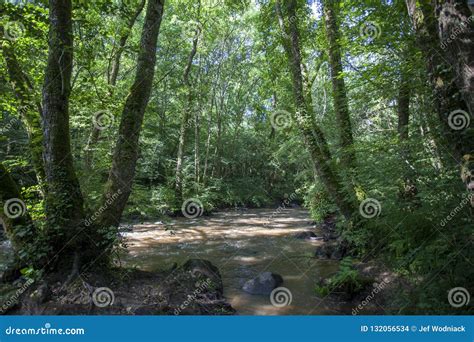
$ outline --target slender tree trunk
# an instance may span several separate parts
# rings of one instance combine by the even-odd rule
[[[199,187],[200,179],[200,147],[200,117],[199,112],[197,109],[195,112],[195,140],[194,144],[195,164],[195,181],[197,186]]]
[[[186,103],[182,118],[181,119],[180,134],[178,146],[175,189],[176,199],[177,205],[180,207],[183,200],[183,176],[182,171],[187,129],[189,125],[193,102],[193,92],[189,77],[193,61],[196,54],[200,32],[199,26],[197,27],[193,39],[192,46],[183,75],[183,83],[186,88],[187,93],[186,98]]]
[[[6,40],[1,46],[6,63],[8,74],[11,82],[14,86],[14,92],[19,104],[19,112],[28,134],[29,140],[29,148],[31,155],[31,159],[39,185],[43,188],[44,184],[45,174],[43,160],[43,134],[41,126],[41,118],[42,112],[41,104],[33,97],[34,91],[33,86],[28,77],[24,72],[17,59],[15,53],[13,46]]]
[[[436,130],[436,128],[433,124],[433,119],[424,113],[421,113],[420,118],[420,131],[421,135],[424,139],[424,146],[426,152],[432,155],[432,165],[434,169],[440,172],[445,169],[445,165],[449,165],[444,161],[445,154],[442,154],[439,145],[438,147],[437,139],[434,138]]]
[[[205,157],[203,173],[202,180],[203,185],[205,186],[207,181],[208,164],[210,149],[211,136],[212,114],[213,109],[215,100],[215,92],[214,92],[212,97],[208,120],[207,121],[207,135],[205,151]]]
[[[113,87],[117,84],[116,83],[119,71],[121,58],[123,52],[125,48],[126,43],[130,35],[132,29],[138,17],[142,11],[144,7],[146,0],[141,0],[137,8],[130,18],[125,31],[120,37],[118,47],[116,52],[113,58],[109,80],[109,84]]]
[[[89,137],[88,138],[86,145],[84,149],[84,166],[86,174],[89,174],[92,169],[94,156],[94,149],[98,142],[100,137],[100,130],[95,127],[95,125],[92,125]]]
[[[124,209],[130,195],[135,174],[136,163],[138,156],[138,143],[144,115],[149,99],[153,82],[154,72],[156,61],[156,50],[159,31],[163,14],[164,0],[148,0],[147,7],[141,39],[141,45],[138,57],[135,79],[123,108],[116,146],[114,152],[112,166],[107,183],[101,206],[104,209],[98,219],[98,225],[103,227],[118,226]]]
[[[323,133],[316,123],[314,117],[310,111],[313,106],[308,104],[311,100],[305,99],[303,85],[303,80],[301,68],[301,57],[299,39],[299,33],[296,20],[296,0],[289,0],[287,3],[287,17],[293,19],[288,21],[288,30],[285,29],[283,17],[279,1],[277,1],[277,11],[279,18],[280,24],[285,33],[286,38],[284,44],[284,48],[289,60],[289,65],[293,82],[293,93],[296,105],[296,109],[295,120],[302,135],[312,158],[313,163],[319,177],[332,199],[346,219],[350,219],[354,211],[354,206],[348,198],[352,197],[345,194],[344,188],[338,176],[330,166],[330,153]]]
[[[329,45],[328,52],[333,94],[333,100],[336,117],[336,121],[339,127],[339,142],[342,153],[342,159],[345,170],[349,171],[351,178],[355,177],[355,165],[356,161],[355,152],[353,145],[352,127],[350,118],[347,93],[343,76],[343,70],[341,58],[341,50],[339,42],[340,37],[337,19],[337,9],[339,5],[339,1],[329,0],[324,0],[324,18],[326,30],[326,34]]]
[[[472,128],[467,128],[463,130],[456,130],[452,128],[454,122],[450,122],[450,114],[458,110],[469,112],[468,108],[457,85],[457,78],[451,64],[447,62],[441,47],[438,31],[438,24],[433,4],[427,1],[406,0],[409,15],[410,15],[415,32],[417,41],[426,61],[427,71],[433,91],[435,108],[439,118],[443,125],[443,134],[449,146],[448,148],[451,154],[456,160],[460,161],[463,155],[470,153],[473,149]],[[458,65],[457,61],[454,65]]]
[[[69,104],[70,86],[73,58],[72,9],[71,0],[50,0],[49,13],[50,24],[49,35],[49,52],[44,81],[43,96],[43,110],[44,162],[47,188],[45,200],[47,223],[45,227],[45,234],[49,239],[54,251],[60,251],[74,236],[76,240],[67,245],[76,248],[83,235],[76,236],[82,230],[84,217],[83,204],[83,198],[74,168],[70,144],[69,121]]]
[[[218,108],[216,104],[216,122],[217,128],[216,141],[216,145],[214,153],[214,162],[212,172],[213,177],[219,177],[222,175],[222,171],[221,154],[222,148],[221,144],[223,127],[222,120],[222,112],[224,109],[225,97],[225,90],[221,97],[220,105]]]
[[[411,161],[408,129],[409,121],[410,92],[409,79],[406,70],[402,68],[400,78],[399,90],[397,102],[398,126],[398,131],[400,150],[400,157],[402,161],[403,175],[403,185],[400,193],[402,198],[408,200],[413,200],[417,193],[417,189],[413,172],[413,166],[411,165]]]
[[[409,113],[410,95],[409,80],[406,71],[402,70],[401,72],[397,105],[398,121],[398,132],[400,141],[405,142],[408,140],[408,135]]]
[[[142,11],[146,2],[145,0],[141,0],[137,8],[131,17],[124,32],[120,37],[117,50],[113,57],[111,69],[109,74],[108,83],[110,87],[109,95],[112,96],[117,81],[120,65],[121,58],[127,41],[138,17]],[[90,134],[85,148],[84,161],[86,173],[90,172],[92,166],[94,155],[94,146],[96,146],[100,138],[101,131],[94,125],[92,125]]]

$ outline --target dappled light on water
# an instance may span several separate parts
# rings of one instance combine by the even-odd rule
[[[298,209],[288,209],[278,212],[267,209],[252,209],[244,211],[223,211],[208,217],[200,217],[196,219],[177,218],[167,222],[151,222],[135,225],[132,232],[123,233],[129,247],[128,252],[124,259],[125,263],[146,270],[159,270],[170,268],[175,263],[181,264],[191,258],[200,258],[209,260],[219,268],[224,283],[225,295],[240,315],[331,314],[338,313],[340,303],[331,302],[330,298],[321,299],[316,296],[314,290],[316,283],[322,278],[334,273],[337,269],[337,262],[329,260],[318,260],[312,257],[316,247],[322,243],[320,240],[311,240],[295,239],[295,234],[310,230],[321,236],[320,232],[314,226],[306,210]],[[243,291],[242,287],[245,282],[266,271],[280,274],[284,280],[283,286],[289,289],[292,295],[292,302],[282,307],[277,307],[272,304],[268,295],[250,295]]]

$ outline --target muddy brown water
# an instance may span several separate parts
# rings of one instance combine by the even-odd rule
[[[209,260],[219,268],[224,284],[224,294],[239,315],[300,315],[339,314],[341,303],[334,302],[329,298],[319,298],[315,293],[316,282],[334,273],[338,267],[337,262],[330,260],[319,260],[312,257],[316,248],[323,241],[301,240],[293,237],[296,233],[311,230],[318,234],[318,230],[313,228],[308,212],[302,209],[287,209],[280,211],[269,209],[250,209],[243,211],[226,211],[218,212],[206,217],[202,216],[194,219],[182,218],[172,219],[166,222],[155,222],[135,224],[132,231],[123,234],[127,241],[128,251],[121,261],[126,265],[149,271],[155,271],[169,268],[175,263],[181,264],[190,258],[200,258]],[[265,271],[269,271],[280,274],[284,280],[283,286],[291,292],[291,304],[280,307],[272,305],[270,296],[246,294],[242,289],[244,282]],[[287,303],[288,295],[283,301]]]

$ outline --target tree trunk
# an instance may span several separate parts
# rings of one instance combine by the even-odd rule
[[[473,149],[472,129],[468,127],[462,130],[453,129],[453,122],[450,114],[458,110],[469,112],[468,108],[457,85],[457,79],[451,62],[448,63],[445,58],[445,52],[442,51],[438,31],[438,22],[435,16],[435,8],[430,2],[426,1],[406,0],[409,15],[410,15],[415,32],[417,41],[426,61],[427,71],[433,91],[435,108],[439,118],[443,125],[443,134],[450,148],[448,148],[454,159],[460,161],[463,155],[470,153]],[[465,56],[470,54],[465,50]],[[458,64],[457,60],[454,65]]]
[[[92,169],[93,163],[94,149],[98,142],[100,137],[100,130],[94,125],[92,125],[89,137],[87,141],[86,145],[84,149],[84,166],[86,174],[89,174]]]
[[[156,61],[156,53],[157,41],[163,13],[164,0],[148,0],[147,7],[141,39],[141,45],[138,57],[135,79],[123,108],[116,146],[114,152],[112,166],[107,183],[101,206],[104,209],[98,219],[99,226],[106,227],[118,227],[122,214],[131,192],[138,155],[138,143],[144,115],[150,96],[153,80]]]
[[[220,104],[218,107],[216,103],[216,124],[217,128],[216,139],[216,144],[214,152],[214,161],[212,171],[212,176],[218,178],[222,176],[222,169],[221,156],[222,148],[221,143],[222,139],[223,127],[222,117],[223,117],[222,113],[224,109],[225,97],[225,90],[221,93]]]
[[[337,8],[339,5],[339,1],[327,0],[324,3],[324,18],[326,30],[326,34],[329,45],[328,52],[333,94],[333,100],[336,117],[336,121],[339,128],[340,140],[339,142],[342,153],[342,162],[343,166],[349,173],[352,179],[355,177],[355,167],[356,159],[353,144],[352,125],[351,125],[348,102],[347,93],[343,76],[343,70],[341,58],[341,50],[339,42],[339,30],[337,20]]]
[[[309,104],[312,99],[305,99],[303,85],[303,79],[301,69],[301,57],[299,41],[299,33],[296,19],[296,0],[290,0],[287,4],[288,17],[293,19],[288,21],[288,31],[285,30],[283,17],[279,1],[276,4],[280,24],[285,33],[286,38],[283,45],[289,60],[289,65],[293,83],[293,94],[295,99],[296,109],[295,120],[302,135],[309,151],[315,168],[321,181],[339,209],[346,219],[350,219],[354,211],[354,207],[350,200],[348,200],[349,196],[344,192],[344,188],[338,176],[330,166],[330,155],[326,140],[322,131],[316,123],[314,118],[309,109],[314,107]]]
[[[119,40],[119,45],[117,51],[113,57],[110,75],[109,76],[108,81],[110,88],[110,96],[112,96],[113,92],[118,76],[120,65],[121,57],[123,52],[125,48],[126,43],[130,35],[132,29],[138,17],[142,11],[145,4],[145,0],[141,0],[141,1],[133,15],[131,16],[125,31],[121,36]],[[85,149],[84,160],[86,173],[90,172],[92,166],[94,154],[94,146],[96,146],[99,140],[101,131],[93,124],[91,130]]]
[[[441,47],[447,60],[454,68],[456,76],[456,83],[468,108],[471,115],[474,115],[474,18],[465,0],[447,0],[441,1],[437,0],[436,12],[438,19],[438,27]]]
[[[397,101],[398,127],[398,131],[400,150],[400,157],[402,161],[403,175],[403,181],[402,188],[400,192],[402,199],[407,200],[413,200],[417,193],[417,189],[413,172],[413,167],[411,163],[408,126],[409,124],[409,119],[410,91],[409,80],[407,72],[402,66],[401,71],[398,97]]]
[[[190,117],[192,109],[193,96],[192,87],[190,83],[189,76],[194,58],[197,52],[197,48],[200,32],[199,26],[197,27],[193,38],[192,47],[183,75],[183,83],[186,88],[187,93],[186,98],[186,106],[181,119],[180,134],[178,148],[176,170],[175,195],[177,204],[180,208],[183,200],[183,177],[182,170],[187,129],[189,125]]]
[[[203,173],[202,178],[202,182],[205,187],[207,180],[208,164],[210,151],[211,133],[212,117],[212,113],[215,101],[215,90],[213,93],[213,98],[212,96],[211,102],[208,119],[207,120],[207,136],[205,148],[205,156]]]
[[[41,104],[33,98],[34,91],[33,86],[17,60],[13,46],[6,40],[1,46],[6,63],[8,73],[11,83],[14,84],[14,91],[19,103],[19,112],[23,122],[27,130],[29,141],[29,146],[32,164],[35,170],[36,176],[40,187],[44,187],[45,174],[43,160],[43,134],[41,126],[41,118],[42,112]]]
[[[120,36],[119,43],[117,50],[113,58],[109,80],[109,83],[112,87],[116,85],[116,83],[120,66],[120,62],[122,54],[125,48],[126,43],[130,35],[132,29],[138,17],[142,11],[145,4],[145,0],[141,0],[137,8],[131,17],[123,34]]]
[[[82,230],[84,217],[83,199],[74,168],[70,144],[69,121],[69,105],[70,85],[73,60],[72,5],[70,0],[50,0],[49,13],[50,22],[49,37],[49,52],[44,81],[43,94],[43,112],[44,162],[47,188],[45,200],[45,208],[47,220],[45,227],[45,234],[49,239],[54,251],[59,251],[74,237]],[[73,248],[75,243],[81,239],[82,235],[67,245]]]
[[[401,70],[398,98],[397,104],[398,122],[398,128],[399,140],[402,142],[406,142],[408,139],[409,110],[410,99],[410,95],[409,80],[407,74],[405,70]]]
[[[200,148],[200,118],[199,111],[195,111],[195,140],[194,144],[195,148],[194,155],[195,153],[195,178],[196,186],[200,187],[199,186],[200,180],[200,154],[199,156]]]

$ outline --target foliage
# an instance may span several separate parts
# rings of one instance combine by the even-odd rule
[[[340,261],[339,269],[337,273],[328,279],[322,284],[316,286],[315,291],[319,296],[324,297],[330,294],[343,294],[351,298],[362,291],[370,282],[370,280],[362,277],[354,267],[352,258],[347,257]]]

